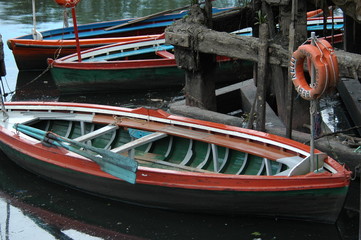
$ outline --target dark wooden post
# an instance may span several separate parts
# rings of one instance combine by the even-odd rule
[[[356,22],[355,20],[350,17],[346,15],[344,17],[345,34],[344,35],[344,45],[345,51],[354,53],[361,54],[360,42],[361,40],[361,24]]]
[[[266,91],[266,77],[268,57],[268,27],[267,23],[262,23],[259,27],[259,39],[260,39],[258,55],[257,84],[257,110],[256,129],[260,131],[265,131],[265,123]]]
[[[6,75],[5,62],[4,55],[3,46],[2,35],[0,35],[0,76],[4,76]]]
[[[204,9],[205,11],[205,16],[206,20],[205,24],[208,28],[212,29],[213,25],[212,20],[212,5],[211,0],[206,0]]]
[[[215,80],[212,76],[214,68],[216,67],[214,55],[200,52],[196,49],[200,41],[205,40],[199,38],[198,33],[203,30],[200,28],[204,26],[208,27],[212,25],[211,20],[212,16],[211,11],[211,0],[206,0],[206,9],[201,9],[198,4],[192,5],[187,18],[180,20],[173,30],[172,33],[166,32],[166,41],[171,44],[175,45],[175,56],[178,66],[186,71],[185,88],[186,105],[214,111],[216,111]]]
[[[287,86],[287,95],[286,95],[288,100],[286,106],[287,112],[286,133],[286,137],[291,138],[292,138],[292,130],[293,110],[293,84],[291,84],[291,78],[290,71],[288,71],[288,78],[289,80]],[[292,4],[291,9],[291,21],[289,29],[289,51],[291,55],[294,52],[295,48],[295,36],[296,15],[298,7],[298,0],[292,0],[291,3]]]
[[[292,82],[288,77],[288,72],[286,68],[282,68],[276,65],[272,65],[272,70],[271,70],[273,82],[274,93],[276,97],[278,113],[278,115],[285,124],[286,126],[286,136],[291,137],[292,128],[301,128],[303,124],[309,122],[308,102],[300,98],[295,99],[294,95],[294,88]],[[292,4],[282,5],[279,7],[280,11],[279,17],[280,25],[279,23],[280,29],[279,35],[274,39],[278,39],[278,43],[283,46],[288,42],[289,58],[294,50],[307,39],[307,32],[306,28],[307,22],[306,15],[307,5],[306,1],[298,0],[293,0]]]

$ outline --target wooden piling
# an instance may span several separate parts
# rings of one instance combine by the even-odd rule
[[[3,47],[2,35],[0,33],[0,76],[4,76],[6,75],[5,62]]]
[[[345,32],[344,37],[344,48],[347,52],[358,53],[356,54],[361,54],[360,42],[361,40],[361,23],[358,23],[348,16],[345,16],[344,19]]]
[[[178,28],[179,32],[174,32],[166,35],[166,41],[171,44],[175,45],[175,56],[178,67],[184,69],[186,77],[185,82],[185,89],[186,105],[216,111],[215,79],[211,77],[216,66],[215,55],[203,53],[195,49],[196,47],[202,39],[197,38],[197,32],[201,32],[203,28],[209,29],[208,26],[212,25],[210,18],[212,17],[208,10],[201,9],[199,5],[196,4],[191,6],[188,17],[186,19],[182,19],[181,26]],[[187,35],[187,32],[191,32],[195,34],[195,36],[191,36]],[[211,7],[210,2],[207,7],[207,8]]]
[[[259,39],[260,39],[258,55],[257,86],[257,108],[256,129],[260,131],[265,131],[265,116],[266,94],[266,77],[268,58],[268,27],[267,23],[262,23],[259,27]]]
[[[290,70],[288,70],[288,78],[289,80],[287,86],[287,94],[288,100],[286,106],[287,111],[286,124],[286,136],[291,139],[292,138],[292,134],[293,104],[293,92],[294,94],[292,80]],[[291,17],[291,21],[289,29],[289,51],[291,55],[294,52],[295,48],[295,35],[296,15],[298,7],[298,1],[296,0],[292,0],[291,5],[292,3]]]

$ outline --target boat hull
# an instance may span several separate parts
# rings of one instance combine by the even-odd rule
[[[159,59],[155,60],[145,60],[125,61],[117,63],[90,63],[70,64],[58,62],[52,63],[51,73],[54,81],[60,93],[65,94],[70,94],[86,92],[90,92],[136,90],[169,89],[175,87],[181,89],[185,84],[185,74],[184,70],[178,68],[174,59]],[[217,84],[231,84],[240,81],[240,77],[251,77],[252,73],[241,69],[246,69],[247,62],[234,64],[234,61],[224,61],[218,64],[217,68],[211,76]],[[242,75],[238,74],[242,71]]]
[[[19,70],[40,70],[48,68],[47,58],[58,58],[66,56],[72,54],[76,52],[76,44],[75,40],[40,40],[18,39],[9,39],[8,42],[8,46],[12,50],[17,66]],[[105,38],[83,39],[79,39],[81,51],[110,44],[131,42],[139,40],[153,39],[159,35],[154,33],[151,35],[143,35],[131,37],[121,37]]]
[[[164,29],[175,21],[185,16],[188,11],[182,11],[177,13],[160,15],[145,19],[125,19],[84,24],[79,25],[78,27],[81,50],[84,50],[104,45],[119,42],[118,38],[133,36],[138,36],[160,34],[164,32]],[[43,40],[33,40],[32,34],[22,36],[8,40],[8,46],[13,52],[14,57],[19,70],[41,70],[47,68],[47,58],[56,58],[68,55],[76,52],[76,44],[74,31],[73,27],[55,29],[39,32],[42,36]],[[213,8],[213,13],[222,12],[229,8]],[[125,26],[119,27],[120,26],[134,20],[142,20]],[[109,38],[113,39],[111,43]]]
[[[303,170],[297,167],[307,160],[309,147],[294,141],[265,133],[209,122],[170,115],[162,111],[141,108],[131,109],[89,104],[65,103],[30,103],[13,102],[7,104],[8,118],[0,114],[0,149],[13,161],[25,169],[52,181],[96,195],[133,204],[178,211],[198,212],[216,214],[247,214],[320,221],[332,223],[336,221],[345,199],[350,180],[350,172],[330,157],[325,157],[322,171],[318,165],[315,171],[307,169],[303,173],[284,175],[289,169],[281,168],[274,174],[272,166],[280,163],[279,159],[289,158],[296,155],[297,163],[293,169]],[[133,158],[138,162],[135,184],[131,184],[109,173],[94,161],[61,147],[44,143],[14,128],[16,123],[28,124],[39,130],[45,128],[72,139],[86,143],[98,148],[107,149],[120,154],[130,151],[129,144],[135,149]],[[149,136],[163,137],[149,143],[150,139],[135,135],[153,131]],[[192,160],[188,157],[193,151],[197,153]],[[208,165],[204,159],[209,163],[214,157],[218,161]],[[148,141],[146,146],[139,145],[141,141]],[[122,162],[127,155],[131,158],[130,153],[123,155]],[[216,166],[222,158],[224,164]],[[137,130],[129,136],[128,131]],[[108,132],[104,128],[109,129],[116,132]],[[167,159],[161,157],[167,153]],[[104,157],[104,162],[109,161]]]
[[[324,189],[309,189],[293,191],[226,191],[190,189],[170,186],[166,187],[153,184],[138,183],[134,185],[113,178],[96,176],[89,174],[71,170],[53,164],[49,164],[21,153],[16,150],[1,143],[1,149],[6,155],[20,166],[34,173],[52,181],[99,196],[113,199],[128,203],[139,205],[176,211],[234,215],[240,214],[245,215],[249,214],[254,215],[308,220],[332,223],[336,221],[343,204],[348,187],[344,187]],[[145,170],[141,170],[138,175],[151,174]],[[168,181],[166,176],[163,181]]]

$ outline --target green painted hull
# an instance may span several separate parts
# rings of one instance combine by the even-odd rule
[[[157,67],[141,68],[114,70],[112,69],[78,69],[60,68],[54,67],[50,69],[55,83],[59,91],[65,94],[69,93],[113,91],[139,90],[170,89],[177,88],[181,89],[185,84],[185,71],[174,66],[168,67]],[[212,77],[217,84],[232,83],[239,82],[241,77],[244,79],[251,77],[251,72],[243,71],[243,66],[236,64],[233,62],[221,63],[212,76]],[[241,71],[244,75],[239,75]]]

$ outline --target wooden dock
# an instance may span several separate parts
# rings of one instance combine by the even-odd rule
[[[256,97],[257,89],[254,83],[253,79],[245,81],[216,90],[217,101],[222,100],[222,104],[225,105],[229,102],[231,102],[235,108],[232,110],[237,110],[240,105],[244,113],[249,113]],[[207,110],[192,106],[187,106],[184,100],[169,105],[169,111],[173,114],[180,115],[193,118],[241,127],[244,126],[245,119],[227,114]],[[355,152],[346,145],[343,144],[333,136],[329,136],[315,140],[315,147],[321,151],[326,153],[335,159],[343,163],[353,171],[356,169],[361,162],[361,152]],[[286,135],[286,128],[280,119],[268,104],[266,106],[266,132],[269,133],[285,137]],[[307,143],[310,141],[310,134],[294,130],[292,132],[293,139],[300,142]],[[361,90],[357,90],[359,94],[361,94]],[[359,176],[360,172],[354,172]]]
[[[338,86],[338,91],[347,110],[355,126],[359,126],[361,127],[361,84],[358,80],[347,78],[342,78]],[[360,128],[356,129],[361,136],[361,128]]]

